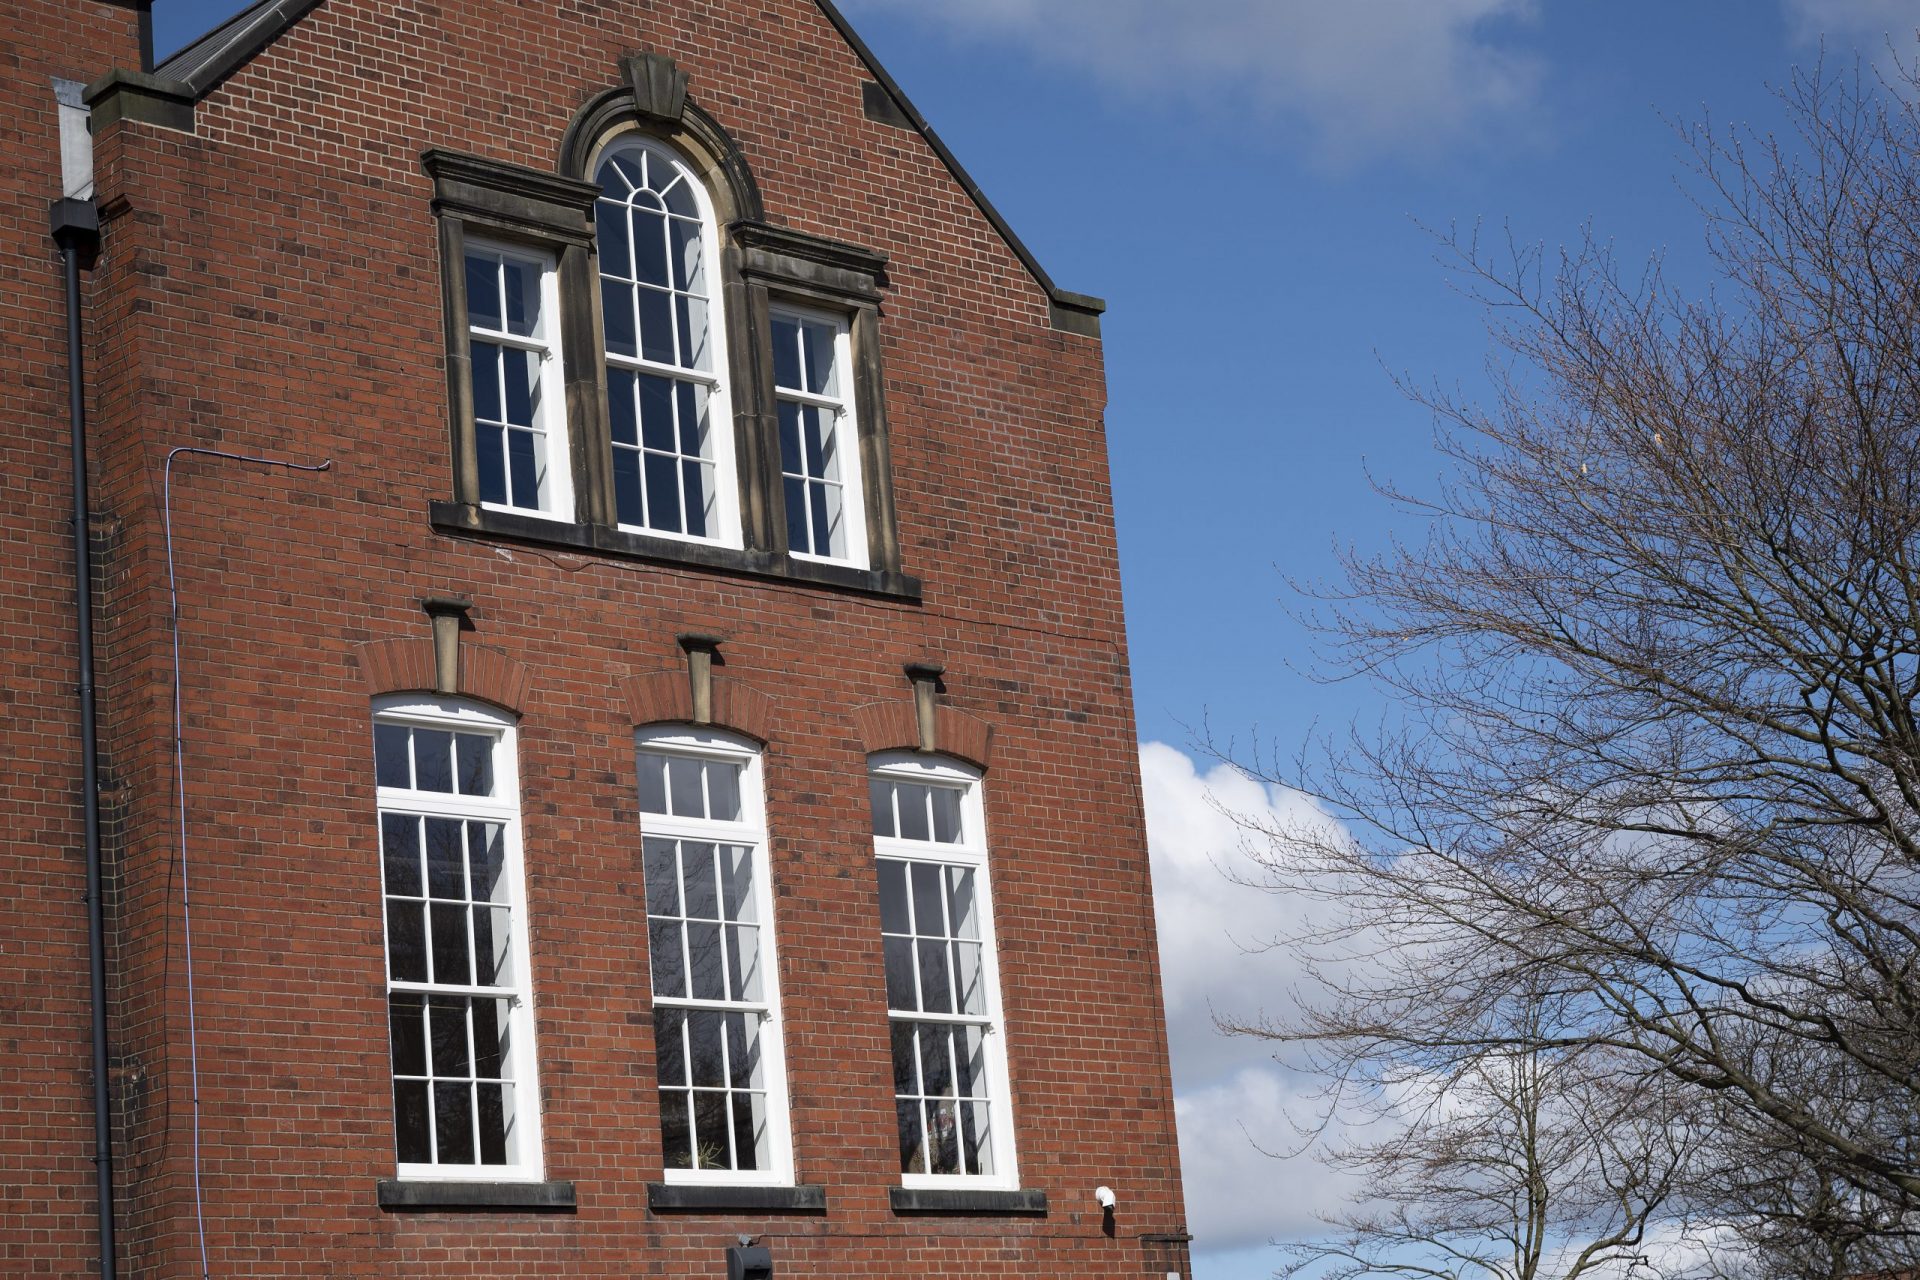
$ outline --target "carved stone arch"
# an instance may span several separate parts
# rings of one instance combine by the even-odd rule
[[[662,64],[657,54],[626,60],[630,84],[596,94],[576,114],[562,138],[557,169],[564,176],[591,182],[591,163],[605,140],[630,127],[669,145],[682,154],[704,182],[714,202],[717,220],[723,231],[733,222],[763,222],[766,210],[757,182],[737,143],[719,122],[684,94],[684,82],[673,115],[662,115],[658,111],[673,108],[673,97],[636,88],[633,81],[645,86],[648,78],[639,68]]]

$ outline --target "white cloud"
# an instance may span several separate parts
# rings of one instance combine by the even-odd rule
[[[1326,1170],[1311,1153],[1270,1156],[1261,1150],[1291,1153],[1304,1144],[1294,1125],[1316,1118],[1315,1083],[1279,1066],[1266,1042],[1221,1035],[1213,1014],[1284,1017],[1295,1010],[1296,987],[1306,980],[1297,957],[1283,948],[1250,952],[1246,949],[1299,931],[1307,903],[1236,883],[1234,876],[1258,878],[1259,869],[1242,846],[1242,830],[1225,811],[1251,816],[1272,827],[1326,826],[1327,816],[1301,795],[1260,785],[1222,765],[1201,773],[1185,754],[1166,744],[1148,743],[1140,748],[1189,1221],[1198,1249],[1213,1252],[1314,1232],[1320,1224],[1317,1214],[1336,1209],[1355,1184]]]
[[[1367,3],[1316,3],[1298,0],[974,0],[935,4],[922,0],[849,0],[849,9],[904,11],[972,37],[1018,43],[1042,59],[1075,67],[1130,98],[1155,102],[1173,93],[1186,105],[1201,101],[1256,109],[1273,120],[1299,122],[1311,147],[1326,159],[1347,164],[1379,152],[1421,155],[1490,131],[1507,138],[1534,128],[1534,102],[1545,76],[1543,60],[1513,40],[1513,28],[1532,21],[1538,0],[1371,0]]]
[[[1910,44],[1920,25],[1920,0],[1783,0],[1786,13],[1794,37],[1809,44],[1824,39],[1848,44],[1875,45],[1884,38]]]

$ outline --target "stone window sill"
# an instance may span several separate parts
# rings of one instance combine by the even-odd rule
[[[825,1213],[827,1206],[825,1189],[816,1185],[778,1186],[700,1185],[673,1183],[650,1183],[647,1188],[648,1208],[656,1212],[812,1213]]]
[[[428,1210],[477,1211],[497,1210],[547,1212],[574,1212],[577,1208],[575,1184],[571,1181],[513,1182],[427,1181],[387,1179],[377,1183],[378,1205],[387,1211],[415,1211]]]
[[[917,603],[923,598],[921,581],[907,574],[801,560],[770,553],[660,538],[604,526],[573,523],[488,509],[458,502],[436,501],[430,507],[432,528],[443,533],[483,536],[566,549],[575,552],[668,564],[863,593]]]
[[[893,1187],[890,1192],[892,1211],[898,1215],[921,1214],[965,1214],[987,1216],[1046,1215],[1048,1208],[1046,1192],[1038,1190],[987,1190]]]

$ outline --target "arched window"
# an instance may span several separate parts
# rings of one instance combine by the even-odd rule
[[[462,701],[403,694],[376,702],[373,741],[385,918],[391,1046],[398,1172],[402,1178],[538,1179],[541,1163],[514,727],[503,715]]]
[[[617,136],[602,152],[594,173],[602,192],[595,208],[616,511],[619,525],[664,536],[741,545],[718,272],[717,241],[711,200],[688,163],[661,143],[633,132]]]
[[[1006,1061],[979,773],[963,764],[892,751],[871,758],[870,790],[894,1075],[901,1174],[905,1187],[1017,1187]]]

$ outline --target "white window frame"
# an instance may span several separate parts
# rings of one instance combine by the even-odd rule
[[[748,740],[721,732],[676,726],[639,728],[635,735],[636,761],[642,753],[713,760],[743,766],[740,778],[741,820],[730,822],[639,812],[642,836],[748,846],[753,852],[755,905],[759,924],[763,995],[760,1011],[750,1003],[652,996],[650,931],[648,995],[652,1006],[757,1013],[760,1019],[760,1049],[766,1084],[769,1168],[760,1170],[662,1169],[666,1183],[695,1185],[793,1186],[795,1178],[778,959],[779,954],[765,810],[763,753]],[[647,907],[643,872],[641,889],[643,913]],[[653,1087],[657,1106],[660,1090],[657,1081]]]
[[[375,700],[373,723],[494,734],[493,758],[494,798],[486,798],[376,786],[375,850],[381,849],[379,815],[391,813],[500,822],[512,917],[510,947],[515,982],[510,986],[473,986],[396,980],[391,977],[383,861],[376,858],[380,895],[387,999],[397,992],[507,1000],[517,1123],[525,1124],[517,1162],[507,1165],[396,1162],[399,1179],[516,1182],[542,1180],[544,1168],[533,993],[520,815],[516,729],[511,719],[463,701],[402,695]],[[390,1044],[387,1071],[390,1102],[393,1076]]]
[[[834,431],[841,464],[842,517],[847,547],[846,556],[832,556],[789,548],[789,555],[799,560],[868,569],[870,562],[865,516],[864,489],[860,455],[860,424],[857,412],[852,357],[851,326],[846,315],[798,306],[783,301],[771,305],[769,324],[782,319],[828,325],[835,331],[833,358],[840,392],[836,395],[815,394],[799,389],[780,387],[775,380],[776,416],[779,403],[794,403],[835,413]],[[776,425],[775,451],[779,453],[783,499],[788,472]]]
[[[527,336],[483,328],[475,323],[470,297],[466,319],[470,378],[473,370],[472,345],[475,339],[507,348],[536,353],[539,357],[540,429],[545,436],[548,502],[538,507],[522,507],[511,503],[481,501],[481,507],[489,510],[572,523],[576,515],[560,333],[558,275],[554,256],[541,250],[476,237],[465,242],[464,255],[507,259],[539,269],[541,317],[538,334]],[[478,416],[476,400],[473,424],[477,465],[478,435],[483,428]],[[512,463],[506,462],[510,478]],[[464,277],[466,261],[460,265]]]
[[[611,134],[595,153],[587,170],[595,181],[602,165],[618,150],[644,150],[676,165],[693,194],[702,225],[702,259],[707,281],[708,340],[712,354],[708,371],[612,352],[604,341],[605,317],[600,315],[604,367],[704,385],[708,393],[707,411],[713,450],[715,497],[714,527],[704,536],[620,522],[619,529],[645,536],[738,549],[745,545],[730,380],[722,264],[717,219],[711,197],[697,170],[674,148],[634,128]],[[593,304],[598,316],[603,305],[597,253]],[[645,485],[644,451],[642,447],[641,486]],[[613,445],[610,450],[616,455],[623,446]]]
[[[897,1012],[888,1007],[888,1020],[982,1026],[991,1105],[999,1111],[990,1127],[995,1174],[952,1174],[900,1173],[902,1187],[925,1189],[1019,1189],[1011,1087],[1005,1044],[1005,1018],[1001,995],[988,842],[986,836],[981,772],[952,760],[927,758],[910,752],[886,752],[869,758],[869,778],[961,788],[961,842],[943,843],[874,836],[875,858],[973,869],[980,929],[985,1015]]]

